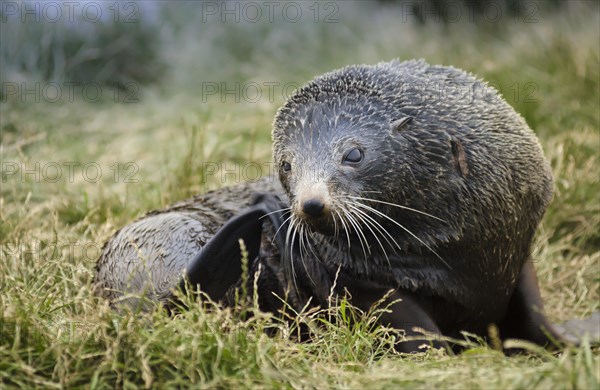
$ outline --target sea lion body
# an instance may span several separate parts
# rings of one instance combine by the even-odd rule
[[[381,322],[407,331],[412,336],[414,327],[455,337],[463,329],[485,337],[489,324],[498,324],[501,338],[516,337],[544,345],[563,340],[546,320],[532,262],[528,261],[534,233],[552,196],[552,177],[537,138],[521,117],[492,89],[466,72],[453,68],[429,65],[422,61],[392,62],[368,66],[351,66],[318,77],[294,93],[278,112],[273,123],[273,150],[281,184],[262,181],[205,194],[182,204],[145,217],[122,229],[106,244],[97,267],[97,282],[103,295],[114,298],[126,293],[145,293],[148,286],[157,290],[152,299],[170,300],[174,288],[183,287],[182,274],[216,300],[224,301],[225,291],[240,282],[239,237],[249,244],[251,271],[262,271],[257,284],[261,310],[278,311],[282,302],[273,295],[284,297],[297,310],[309,303],[323,307],[330,304],[329,296],[349,294],[354,305],[366,310],[388,292],[391,311],[382,314]],[[143,247],[151,249],[142,273],[132,264]],[[418,342],[399,343],[399,349],[408,352],[418,350]],[[255,193],[263,193],[262,201],[251,200]]]
[[[312,249],[304,252],[304,263],[314,264],[323,263],[330,270],[340,266],[349,283],[368,280],[384,288],[398,289],[417,298],[443,333],[456,334],[460,329],[484,333],[488,324],[502,322],[523,268],[528,260],[535,231],[552,196],[552,177],[538,140],[522,118],[501,97],[495,90],[466,72],[451,67],[431,66],[422,61],[392,62],[369,66],[351,66],[317,77],[294,94],[277,113],[273,124],[274,159],[280,170],[280,179],[291,203],[292,225],[316,242]]]

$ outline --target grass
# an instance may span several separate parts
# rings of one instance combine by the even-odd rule
[[[260,312],[248,320],[237,310],[217,310],[189,301],[191,308],[172,318],[159,308],[148,313],[116,312],[90,293],[94,264],[102,244],[115,230],[145,212],[237,180],[234,176],[207,175],[205,162],[270,162],[270,123],[277,107],[283,102],[282,84],[303,83],[316,75],[350,63],[372,63],[393,58],[417,58],[467,69],[498,85],[505,97],[525,118],[538,135],[555,176],[555,195],[537,235],[534,257],[548,316],[555,322],[588,315],[599,309],[600,291],[600,114],[599,7],[574,1],[559,14],[540,8],[537,23],[511,23],[484,25],[398,22],[397,8],[376,11],[363,3],[339,6],[338,23],[291,23],[278,19],[273,23],[195,23],[191,7],[185,15],[175,12],[167,15],[174,28],[161,30],[162,54],[169,66],[164,77],[151,86],[138,84],[137,103],[114,103],[111,87],[104,87],[103,99],[92,104],[79,96],[73,101],[35,102],[32,96],[3,99],[0,110],[2,175],[0,205],[0,387],[172,387],[345,388],[598,388],[600,380],[600,351],[586,344],[554,355],[531,347],[529,354],[509,358],[471,339],[468,351],[456,357],[432,350],[413,356],[400,356],[388,348],[395,333],[371,325],[372,315],[357,323],[345,319],[357,313],[342,305],[329,321],[314,329],[312,343],[299,343],[285,336],[293,332],[293,326],[275,322]],[[234,88],[236,84],[279,82],[272,100],[265,94],[257,100],[207,94],[208,83]],[[88,163],[96,163],[103,175],[97,181],[93,170],[81,170]],[[56,166],[61,168],[61,178],[52,183]],[[266,337],[266,329],[275,328],[275,337]],[[77,162],[71,178],[67,164]],[[24,173],[23,169],[38,171],[38,176]]]

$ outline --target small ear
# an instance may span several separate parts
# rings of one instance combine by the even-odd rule
[[[414,118],[412,116],[408,116],[403,118],[396,120],[392,122],[391,127],[393,131],[399,131],[412,122]]]
[[[469,174],[469,170],[467,158],[464,147],[460,140],[452,136],[450,142],[451,146],[451,150],[453,157],[454,161],[454,165],[457,171],[464,177],[465,177]]]

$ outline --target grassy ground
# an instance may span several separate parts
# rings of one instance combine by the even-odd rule
[[[207,310],[196,306],[172,319],[158,308],[150,313],[116,313],[90,293],[94,264],[102,244],[117,228],[150,210],[239,179],[235,177],[204,176],[204,162],[270,162],[270,124],[276,108],[283,102],[283,86],[301,84],[317,74],[351,63],[372,63],[393,58],[417,58],[470,70],[495,84],[538,134],[555,175],[555,196],[539,230],[534,255],[548,315],[555,322],[589,315],[600,306],[600,201],[599,197],[600,101],[600,24],[598,8],[574,2],[559,15],[537,8],[534,24],[512,19],[504,23],[418,24],[402,20],[395,8],[376,12],[362,4],[340,6],[334,23],[291,23],[282,19],[272,23],[191,23],[181,16],[177,28],[161,29],[162,55],[169,67],[160,82],[151,87],[133,85],[138,102],[115,103],[112,88],[103,87],[103,98],[93,104],[81,98],[53,103],[18,94],[1,102],[2,147],[0,287],[0,386],[39,387],[158,387],[194,384],[198,387],[421,388],[598,388],[600,377],[600,352],[586,345],[555,355],[532,348],[528,355],[507,358],[491,348],[471,342],[469,351],[457,357],[433,351],[410,357],[396,355],[386,345],[395,335],[363,321],[351,326],[346,322],[314,331],[314,342],[301,344],[283,336],[292,330],[261,315],[243,321],[237,311]],[[255,100],[249,93],[222,95],[224,88],[234,89],[237,81],[242,89],[252,81],[262,87],[263,96]],[[280,335],[268,338],[262,330],[276,326]],[[337,315],[343,319],[352,312],[343,307]],[[276,83],[272,100],[266,83]],[[216,83],[220,92],[210,92]]]

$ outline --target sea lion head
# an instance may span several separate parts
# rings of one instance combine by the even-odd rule
[[[428,206],[423,197],[415,196],[423,193],[423,188],[433,186],[428,180],[415,180],[414,174],[423,168],[416,157],[409,136],[419,133],[418,122],[411,113],[415,110],[402,102],[397,90],[400,84],[392,68],[377,69],[366,66],[352,66],[319,77],[297,91],[277,113],[273,127],[273,149],[274,161],[281,182],[290,200],[292,223],[297,223],[300,230],[306,229],[328,235],[355,233],[365,236],[385,234],[385,226],[397,223],[394,218],[402,210],[416,209],[420,211],[408,223],[407,229],[414,229],[427,213]],[[437,161],[422,161],[430,169],[436,170]],[[389,90],[392,82],[396,85],[394,90]]]

